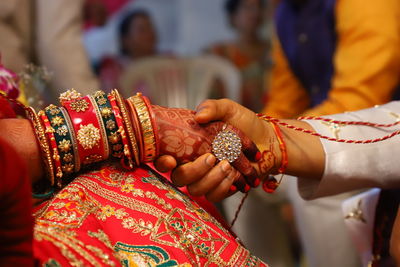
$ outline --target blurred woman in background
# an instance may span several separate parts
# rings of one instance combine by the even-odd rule
[[[130,63],[138,59],[153,56],[157,54],[157,36],[155,28],[151,18],[148,12],[144,10],[137,10],[130,13],[122,19],[118,30],[120,43],[120,54],[114,57],[105,57],[100,64],[99,71],[99,76],[102,84],[102,88],[118,88],[120,75],[123,73],[125,67]]]
[[[265,71],[267,64],[267,59],[268,45],[260,36],[260,30],[263,20],[264,1],[260,0],[227,0],[225,8],[232,26],[236,31],[237,37],[233,41],[216,44],[210,48],[210,52],[220,56],[224,57],[233,63],[241,71],[243,82],[241,93],[241,103],[245,106],[255,111],[261,110],[263,106],[264,83]],[[224,96],[223,92],[215,92],[215,97]]]

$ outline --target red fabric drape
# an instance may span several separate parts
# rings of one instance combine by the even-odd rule
[[[32,204],[31,199],[30,185],[25,166],[23,162],[11,146],[0,138],[0,230],[0,266],[33,266],[32,238],[33,226],[33,219],[31,213]]]

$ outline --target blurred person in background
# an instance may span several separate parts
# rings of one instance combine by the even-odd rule
[[[92,28],[101,27],[105,26],[110,16],[111,16],[117,12],[122,8],[128,3],[132,1],[129,0],[85,0],[84,11],[84,25],[85,31]]]
[[[119,88],[119,79],[124,70],[124,68],[134,61],[147,57],[155,56],[157,53],[157,36],[155,28],[151,18],[148,12],[144,10],[136,10],[124,17],[121,22],[118,29],[120,45],[120,54],[111,58],[110,56],[104,58],[100,64],[99,69],[99,75],[102,85],[102,89]]]
[[[269,45],[261,38],[260,33],[263,21],[263,14],[265,5],[263,0],[227,0],[225,6],[226,11],[229,18],[229,22],[236,32],[236,38],[232,41],[215,44],[208,50],[212,53],[224,57],[233,63],[241,71],[243,83],[241,93],[241,104],[255,111],[261,110],[263,106],[264,84],[265,71],[267,67]],[[223,88],[215,91],[213,97],[224,97]]]
[[[275,20],[277,39],[273,44],[273,66],[266,105],[263,113],[279,118],[293,118],[303,115],[319,116],[361,109],[388,102],[392,99],[400,82],[400,2],[396,0],[381,1],[341,0],[283,0],[278,4],[275,15]],[[311,267],[361,266],[346,228],[341,207],[343,201],[353,194],[350,193],[306,202],[298,196],[295,183],[290,182],[290,198],[294,206],[298,226],[306,256]],[[341,138],[341,126],[330,123],[328,126],[337,138]]]
[[[86,0],[83,11],[84,15],[84,27],[85,31],[86,31],[94,27],[100,27],[104,26],[107,22],[108,16],[107,8],[105,4],[102,0]]]
[[[0,2],[0,52],[2,56],[2,61],[5,66],[16,72],[21,72],[27,63],[33,63],[45,66],[52,74],[51,84],[52,92],[45,92],[55,96],[66,89],[73,87],[80,90],[85,93],[93,92],[99,88],[99,84],[92,71],[85,51],[81,41],[82,27],[82,10],[84,1],[52,0],[53,1],[41,0],[32,1],[28,0],[10,0]]]

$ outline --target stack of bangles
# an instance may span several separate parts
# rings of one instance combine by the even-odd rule
[[[44,164],[47,177],[51,186],[62,187],[66,182],[65,178],[91,164],[111,158],[118,158],[126,168],[132,169],[141,163],[153,161],[158,156],[157,137],[154,116],[148,99],[140,94],[133,96],[126,100],[121,97],[116,89],[109,94],[99,91],[92,95],[82,97],[76,90],[70,90],[60,95],[60,106],[50,105],[36,114],[32,108],[27,108],[27,114],[33,126],[39,145]]]

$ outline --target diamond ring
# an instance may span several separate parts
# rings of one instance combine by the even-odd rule
[[[241,140],[237,134],[231,130],[227,129],[227,125],[224,125],[222,130],[216,135],[212,143],[212,151],[216,158],[221,161],[226,160],[231,163],[238,159],[240,155],[242,146]]]

